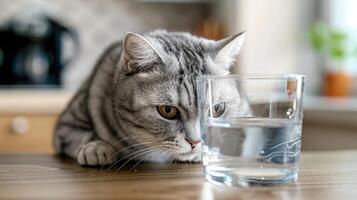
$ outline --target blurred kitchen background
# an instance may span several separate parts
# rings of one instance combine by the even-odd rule
[[[246,30],[247,39],[237,64],[232,71],[236,74],[268,74],[301,73],[307,75],[307,81],[303,138],[303,150],[351,149],[357,147],[357,14],[357,1],[349,0],[168,0],[0,0],[0,152],[52,152],[51,140],[53,126],[57,117],[76,89],[90,72],[102,51],[112,42],[120,40],[127,31],[141,33],[156,29],[166,29],[170,31],[184,31],[213,39],[220,39],[226,36]]]

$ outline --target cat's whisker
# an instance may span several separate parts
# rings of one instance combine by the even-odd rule
[[[138,150],[120,159],[112,164],[107,170],[108,171],[114,166],[119,163],[123,160],[130,158],[131,156],[135,156],[135,154],[137,154],[141,152],[144,152],[153,148],[156,147],[160,146],[162,144],[157,144],[157,145],[149,147],[147,147],[143,149]]]
[[[138,161],[130,170],[130,171],[134,171],[132,170],[136,169],[137,166],[148,157],[155,153],[155,152],[159,151],[163,149],[163,146],[162,148],[156,149],[157,150],[150,153]]]
[[[177,158],[178,154],[179,155],[176,149],[175,151],[174,149],[173,153],[176,158]],[[173,162],[173,164],[176,164],[178,160],[179,159],[174,159]]]
[[[175,161],[176,157],[176,155],[172,152],[171,151],[171,156],[169,162],[172,163]]]
[[[178,159],[177,158],[179,155],[178,151],[173,152],[175,153],[175,157],[176,157],[174,161],[174,164],[177,164],[178,163]]]
[[[161,146],[155,146],[151,147],[155,149],[144,149],[147,151],[142,152],[138,154],[137,154],[131,158],[129,159],[116,170],[116,173],[120,171],[125,165],[133,159],[137,157],[146,153],[147,153],[158,150],[159,147],[163,147]]]
[[[123,148],[116,152],[111,156],[108,158],[106,160],[102,165],[103,166],[99,169],[103,169],[106,164],[112,159],[120,153],[130,148],[134,148],[132,147],[143,145],[157,143],[155,142],[146,142],[142,143],[139,143],[131,145],[127,147]]]
[[[152,147],[147,147],[143,149],[141,149],[130,154],[122,158],[117,161],[116,161],[106,170],[108,171],[114,166],[121,161],[131,156],[136,154],[136,153],[144,151],[153,147],[155,146],[150,146]],[[134,147],[134,145],[136,146],[143,145],[143,143],[137,143],[139,144],[135,144],[128,147],[123,148],[125,149],[120,150],[114,154],[120,154],[118,153],[122,152],[122,150],[127,149],[131,147]],[[147,144],[152,144],[156,142],[151,142]]]
[[[172,161],[174,157],[174,153],[173,155],[172,151],[167,151],[168,155],[167,160],[168,162],[172,162]]]
[[[108,172],[111,168],[118,164],[118,163],[126,158],[131,156],[139,152],[141,152],[151,148],[152,147],[148,147],[143,149],[142,149],[134,152],[116,161],[112,164],[110,166],[106,171]]]
[[[175,158],[175,153],[173,153],[177,151],[175,147],[174,149],[173,146],[170,146],[170,150],[165,151],[164,153],[166,153],[165,156],[168,155],[165,159],[166,160],[170,162],[172,162]]]
[[[162,156],[165,156],[163,160],[165,161],[168,160],[169,156],[170,158],[170,152],[171,151],[167,150],[163,152],[165,154]]]

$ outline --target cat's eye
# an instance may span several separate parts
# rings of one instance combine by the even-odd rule
[[[216,118],[220,117],[221,116],[222,116],[225,111],[225,107],[226,107],[224,102],[220,102],[222,103],[215,104],[213,107],[212,111],[211,112],[210,108],[208,112],[209,116]]]
[[[179,111],[176,107],[172,106],[164,105],[159,105],[161,106],[157,106],[157,109],[160,115],[165,118],[171,120],[177,119],[179,116]]]

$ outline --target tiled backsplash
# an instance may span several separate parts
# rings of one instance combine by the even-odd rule
[[[140,1],[128,0],[60,0],[56,1],[42,0],[0,0],[0,24],[19,13],[32,9],[42,11],[61,20],[67,25],[76,29],[80,35],[81,47],[81,52],[79,58],[75,61],[66,69],[64,79],[65,84],[75,86],[81,82],[91,70],[102,51],[111,43],[121,39],[125,32],[132,31],[140,33],[159,28],[163,29],[185,31],[192,31],[199,22],[204,18],[207,8],[202,4],[178,4],[166,3],[162,4],[156,3],[144,3]]]

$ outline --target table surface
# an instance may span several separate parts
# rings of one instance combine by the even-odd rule
[[[301,155],[301,171],[299,181],[295,183],[279,186],[241,188],[237,187],[219,186],[209,183],[203,178],[200,164],[142,164],[136,170],[130,171],[130,168],[118,171],[111,169],[82,168],[69,159],[48,155],[20,155],[14,154],[0,155],[0,199],[28,199],[77,199],[158,199],[203,199],[207,200],[220,199],[262,199],[266,200],[273,199],[305,199],[357,199],[357,151],[332,151],[328,152],[306,152]]]

